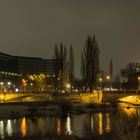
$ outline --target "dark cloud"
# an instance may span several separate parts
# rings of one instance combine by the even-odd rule
[[[53,48],[54,44],[63,41],[68,48],[72,43],[76,53],[76,73],[79,77],[80,57],[82,50],[87,34],[91,34],[95,33],[100,47],[101,53],[101,68],[108,72],[109,61],[112,57],[114,64],[115,73],[129,62],[135,61],[139,62],[140,60],[139,56],[140,36],[140,15],[139,17],[140,9],[140,1],[136,0],[122,0],[105,0],[107,1],[99,0],[46,0],[29,0],[31,1],[24,0],[22,1],[16,0],[11,1],[5,0],[0,2],[0,51],[15,55],[37,56],[41,57],[48,58],[52,57],[53,53]]]

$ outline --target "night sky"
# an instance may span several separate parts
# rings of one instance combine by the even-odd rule
[[[80,76],[80,59],[83,46],[86,38],[88,34],[95,34],[100,48],[100,64],[102,69],[108,72],[109,68],[109,62],[111,58],[113,61],[115,75],[119,72],[120,68],[124,67],[127,63],[132,62],[140,62],[140,0],[73,0],[1,0],[0,3],[0,52],[8,53],[9,54],[14,55],[31,56],[47,58],[52,58],[54,45],[56,43],[62,42],[68,47],[72,44],[75,50],[76,76]]]

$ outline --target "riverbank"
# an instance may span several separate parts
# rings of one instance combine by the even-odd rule
[[[69,113],[78,114],[87,113],[91,113],[103,111],[108,111],[117,109],[117,105],[115,104],[98,104],[92,103],[94,104],[80,103],[63,102],[59,102],[59,101],[57,102],[33,102],[11,103],[6,103],[0,104],[0,119],[7,118],[12,118],[29,117],[36,116],[57,115],[64,115]]]

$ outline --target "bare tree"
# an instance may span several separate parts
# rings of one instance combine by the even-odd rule
[[[89,88],[90,92],[92,92],[93,88],[96,88],[97,84],[97,79],[99,72],[99,50],[97,42],[95,38],[95,35],[91,36],[88,36],[86,40],[85,47],[84,45],[83,51],[81,63],[81,69],[82,67],[81,73],[82,71],[82,77],[85,84],[85,89]]]
[[[109,70],[110,82],[110,86],[112,87],[113,74],[113,63],[111,58],[109,65]]]
[[[140,64],[138,63],[136,63],[132,62],[134,63],[129,63],[126,67],[126,68],[120,70],[122,71],[120,71],[122,76],[128,79],[128,87],[126,88],[137,88],[137,84],[138,80],[137,81],[138,76],[138,72],[140,68]]]
[[[61,43],[59,45],[55,45],[54,52],[55,66],[55,76],[56,84],[55,84],[57,88],[60,86],[61,90],[64,88],[65,72],[66,65],[67,51],[65,46]]]
[[[86,72],[85,61],[83,53],[82,52],[81,59],[81,73],[83,85],[84,85],[84,89],[82,90],[86,91],[87,87],[86,89],[87,85],[86,87]]]
[[[69,57],[69,80],[71,84],[71,93],[72,91],[72,86],[74,78],[74,53],[72,45],[70,46]]]

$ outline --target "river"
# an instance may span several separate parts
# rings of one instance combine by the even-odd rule
[[[38,117],[24,117],[16,119],[1,119],[0,122],[0,139],[6,140],[9,139],[30,139],[55,140],[59,139],[63,140],[67,139],[74,140],[87,140],[94,139],[94,140],[98,139],[117,140],[124,140],[124,136],[127,140],[134,140],[139,139],[140,134],[137,132],[140,132],[140,108],[131,106],[132,107],[125,106],[120,105],[120,107],[114,110],[107,111],[101,110],[103,111],[98,111],[94,113],[82,113],[78,114],[72,113],[65,113],[62,115],[49,115]]]

